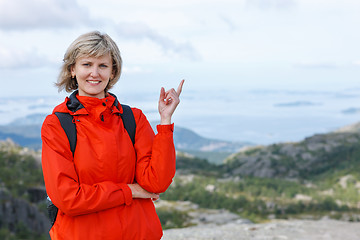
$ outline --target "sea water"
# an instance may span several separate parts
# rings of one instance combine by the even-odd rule
[[[322,91],[316,90],[276,89],[252,88],[250,89],[214,89],[203,92],[195,89],[182,92],[180,104],[174,115],[173,119],[176,125],[190,129],[204,137],[232,141],[239,141],[257,144],[269,144],[281,142],[290,142],[299,141],[314,134],[330,132],[344,126],[360,121],[360,89],[342,89]],[[50,114],[54,106],[63,101],[65,94],[49,97],[14,97],[0,98],[0,125],[4,125],[33,114]],[[158,111],[157,113],[158,92],[149,92],[144,91],[137,93],[114,92],[121,102],[142,109],[149,121],[159,121]]]

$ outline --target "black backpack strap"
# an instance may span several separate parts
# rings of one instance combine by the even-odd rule
[[[123,121],[124,126],[130,137],[133,144],[135,144],[135,140],[136,124],[135,120],[131,107],[130,107],[127,105],[121,104],[123,111],[123,112],[121,115],[121,117]]]
[[[73,116],[68,113],[59,112],[55,112],[55,114],[58,118],[62,127],[64,130],[66,134],[70,144],[70,148],[74,156],[75,149],[76,147],[77,135],[76,130],[76,126],[74,122],[73,121]]]
[[[58,112],[53,113],[57,116],[60,122],[61,126],[65,132],[67,136],[70,145],[70,149],[71,149],[73,156],[75,151],[77,138],[76,127],[75,123],[73,121],[73,116],[68,113]],[[48,196],[47,199],[47,207],[49,218],[53,226],[55,222],[57,217],[58,209],[52,202],[50,198]]]

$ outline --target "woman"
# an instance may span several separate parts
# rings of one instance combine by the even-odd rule
[[[132,108],[136,124],[135,143],[132,142],[124,127],[121,116],[123,110],[116,97],[107,91],[116,84],[120,76],[122,62],[118,48],[115,43],[108,35],[97,32],[90,32],[79,37],[70,45],[65,54],[62,68],[57,84],[59,90],[74,91],[63,103],[55,107],[52,114],[45,119],[42,128],[42,165],[47,193],[54,204],[59,209],[56,220],[50,231],[51,239],[89,239],[161,239],[162,229],[152,201],[168,188],[175,173],[175,151],[173,141],[173,125],[170,120],[179,102],[179,98],[184,80],[182,80],[177,90],[172,89],[166,92],[161,88],[158,107],[161,121],[157,128],[158,132],[156,136],[141,110]],[[77,140],[74,154],[70,149],[69,142],[55,112],[70,113],[76,126]]]

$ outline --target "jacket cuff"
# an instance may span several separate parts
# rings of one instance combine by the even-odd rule
[[[132,202],[132,194],[131,190],[128,186],[127,184],[120,184],[120,186],[122,190],[124,197],[125,206],[126,205],[130,205]]]
[[[157,125],[157,129],[158,133],[165,133],[170,131],[173,132],[174,130],[174,123],[167,125]]]

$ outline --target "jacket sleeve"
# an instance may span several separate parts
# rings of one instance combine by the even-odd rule
[[[42,164],[43,172],[47,193],[53,202],[61,211],[70,216],[74,216],[96,212],[125,204],[128,205],[132,203],[132,194],[130,188],[125,184],[120,184],[109,181],[100,182],[93,185],[79,183],[76,167],[73,161],[73,157],[67,137],[59,122],[58,118],[53,114],[47,117],[44,122],[41,129],[42,145]]]
[[[136,122],[135,148],[137,156],[136,175],[136,181],[146,190],[150,192],[157,193],[165,192],[171,183],[176,171],[176,156],[173,138],[173,133],[174,125],[158,125],[157,128],[158,133],[155,135],[148,121],[143,113],[138,109],[133,109]]]

